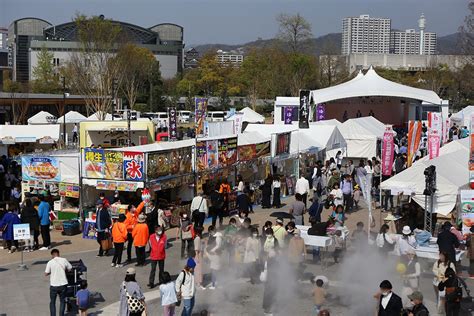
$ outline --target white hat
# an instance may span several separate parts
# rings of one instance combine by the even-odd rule
[[[126,270],[126,274],[129,275],[134,275],[136,274],[136,270],[133,268],[129,268]]]
[[[409,226],[404,226],[402,232],[402,234],[407,235],[411,234],[412,231],[411,230]]]
[[[144,214],[140,214],[138,217],[138,222],[140,223],[144,223],[146,220],[146,216]]]

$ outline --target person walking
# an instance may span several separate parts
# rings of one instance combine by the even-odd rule
[[[474,279],[474,226],[471,226],[470,230],[470,234],[467,238],[468,253],[469,261],[469,266],[468,271],[469,277],[470,279]]]
[[[163,308],[163,316],[175,316],[175,308],[178,301],[176,293],[175,285],[171,278],[170,274],[165,270],[162,275],[162,283],[159,287],[161,300],[161,304]]]
[[[378,312],[378,316],[400,316],[402,312],[403,307],[401,298],[399,296],[392,292],[392,285],[390,281],[385,280],[380,283],[380,292],[376,296],[379,300]]]
[[[224,203],[224,199],[223,195],[219,192],[219,185],[217,184],[216,183],[215,188],[211,193],[210,196],[211,205],[210,210],[210,214],[212,217],[212,225],[216,227],[217,221],[218,217],[219,219],[219,227],[223,227],[223,220],[224,216],[223,209]],[[242,194],[244,189],[243,188],[241,192]]]
[[[136,280],[136,270],[131,267],[127,269],[124,281],[122,283],[120,289],[120,309],[119,316],[141,316],[146,309],[145,297],[142,291],[140,286]]]
[[[246,238],[243,262],[246,266],[246,273],[249,275],[251,284],[255,284],[258,280],[258,264],[261,252],[261,242],[259,237],[257,228],[251,228],[252,236]]]
[[[229,211],[229,207],[230,199],[231,188],[227,180],[228,179],[224,179],[221,184],[219,190],[219,191],[223,196],[224,200],[224,204],[222,210],[224,214],[224,215],[228,215]]]
[[[445,273],[447,270],[449,268],[456,271],[454,262],[450,261],[448,254],[444,252],[439,252],[439,258],[433,265],[432,271],[434,275],[433,283],[433,287],[435,292],[435,294],[437,301],[438,311],[442,313],[445,303],[445,296],[440,295],[439,290],[439,283],[446,281]]]
[[[442,227],[442,231],[438,235],[437,242],[440,252],[443,252],[447,254],[449,261],[455,263],[457,258],[455,256],[456,250],[460,245],[459,241],[455,235],[451,231],[452,224],[446,220]]]
[[[138,222],[135,226],[132,232],[133,242],[135,249],[137,258],[137,262],[135,266],[144,266],[146,257],[145,249],[149,238],[148,226],[146,224],[146,217],[143,213],[138,216]]]
[[[179,274],[176,280],[175,285],[175,290],[178,296],[183,302],[183,308],[181,316],[192,316],[192,312],[195,304],[195,294],[196,290],[195,287],[195,281],[193,271],[196,265],[195,261],[189,257],[184,268]]]
[[[304,225],[304,215],[306,211],[306,207],[304,202],[303,201],[303,197],[300,193],[296,193],[295,197],[295,201],[292,204],[289,210],[289,213],[294,217],[294,221],[296,225]]]
[[[412,232],[409,226],[404,226],[402,230],[402,235],[398,238],[397,242],[397,246],[396,248],[400,256],[405,256],[410,251],[415,249],[417,245],[415,237],[412,233]]]
[[[12,203],[7,203],[6,208],[7,206],[7,213],[1,218],[0,223],[0,227],[3,230],[2,237],[6,242],[9,253],[15,252],[18,248],[18,240],[14,240],[14,232],[13,234],[14,229],[13,225],[22,223],[20,219],[16,213],[14,213],[14,207]]]
[[[423,295],[422,293],[418,291],[414,291],[412,294],[408,295],[408,299],[412,302],[413,306],[412,307],[409,311],[407,316],[429,316],[429,312],[427,308],[423,304]]]
[[[359,186],[361,190],[363,197],[367,199],[367,190],[366,179],[367,171],[365,168],[365,163],[363,159],[359,160],[359,165],[356,169],[356,182]]]
[[[204,222],[208,214],[208,208],[207,201],[203,194],[199,194],[192,199],[190,210],[191,208],[192,216],[192,221],[194,222],[194,226],[197,227],[203,227]],[[224,202],[225,204],[225,199]]]
[[[388,233],[389,229],[389,227],[387,224],[383,224],[380,229],[380,231],[376,238],[376,245],[381,253],[385,254],[386,255],[391,251],[393,251],[395,243]]]
[[[50,316],[56,316],[56,299],[59,295],[60,308],[59,315],[64,316],[65,314],[66,301],[67,287],[68,281],[66,275],[66,271],[72,270],[72,266],[67,259],[60,257],[60,253],[58,249],[53,249],[51,252],[52,259],[48,261],[45,270],[45,276],[50,276]]]
[[[166,256],[167,235],[164,232],[162,227],[158,225],[155,228],[155,232],[150,236],[149,241],[150,246],[151,250],[150,252],[151,268],[149,277],[148,288],[154,288],[154,284],[157,263],[159,267],[159,284],[163,284],[163,277],[164,267]]]
[[[303,275],[303,269],[302,265],[306,258],[306,249],[304,241],[305,240],[301,237],[301,233],[299,229],[295,229],[293,235],[288,244],[288,260],[296,273],[297,278],[300,279]]]
[[[456,275],[455,269],[447,268],[445,272],[445,280],[440,282],[438,286],[438,291],[445,291],[445,302],[444,307],[446,316],[460,316],[460,311],[462,295],[462,290],[461,283]]]
[[[309,186],[309,182],[304,176],[304,175],[303,171],[300,171],[300,178],[296,181],[295,188],[295,194],[300,194],[302,197],[302,201],[304,204],[306,209],[307,203],[307,199],[309,192],[310,188]]]
[[[38,238],[40,233],[40,221],[38,215],[38,213],[34,207],[32,202],[30,198],[26,198],[24,202],[25,205],[21,213],[21,219],[22,223],[26,223],[29,224],[30,230],[30,239],[26,241],[25,251],[30,252],[39,248],[39,242]]]
[[[419,288],[419,281],[421,274],[421,266],[417,259],[415,250],[411,249],[407,251],[406,258],[404,258],[404,262],[406,267],[406,271],[402,276],[405,286],[411,288],[412,291],[417,291]]]
[[[194,255],[193,257],[195,261],[196,265],[194,269],[194,274],[196,286],[202,290],[203,290],[207,289],[202,285],[203,281],[203,249],[204,251],[203,245],[202,234],[203,230],[200,226],[194,230],[195,235],[193,243],[194,245]]]
[[[125,214],[119,214],[118,221],[113,224],[112,231],[112,237],[114,245],[114,254],[111,266],[114,267],[114,266],[119,268],[123,266],[121,263],[123,250],[124,250],[124,244],[127,239],[127,228],[124,222],[125,222],[126,218]]]
[[[279,208],[281,207],[280,192],[281,184],[279,176],[275,174],[273,178],[272,186],[273,188],[273,201],[272,206],[275,208]]]
[[[237,195],[236,202],[237,208],[239,212],[239,214],[242,213],[244,213],[246,217],[247,216],[249,215],[251,202],[247,189],[244,189],[244,192]]]
[[[38,210],[38,215],[40,219],[40,226],[43,245],[40,249],[41,250],[48,250],[51,244],[50,233],[50,207],[49,203],[45,201],[45,196],[43,195],[39,195],[40,205],[39,203]]]
[[[187,212],[182,212],[180,217],[180,221],[177,233],[177,239],[181,239],[181,259],[183,259],[190,256],[193,246],[193,241],[194,231],[192,223],[188,216]]]
[[[280,248],[284,248],[285,246],[285,241],[287,234],[287,233],[284,226],[284,222],[283,218],[278,217],[280,218],[277,218],[275,224],[272,228],[272,234],[271,234],[278,242],[278,244]],[[267,234],[267,231],[265,231],[265,234]]]
[[[109,231],[111,224],[111,218],[108,209],[104,205],[103,200],[99,199],[96,205],[97,208],[96,213],[96,221],[97,241],[99,245],[99,251],[97,257],[101,257],[105,254],[107,257],[109,249],[103,249],[103,242],[109,238]]]

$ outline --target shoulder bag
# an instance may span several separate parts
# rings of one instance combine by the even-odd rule
[[[125,292],[127,299],[127,303],[129,312],[132,313],[136,313],[143,312],[145,309],[145,305],[144,301],[136,298],[129,294],[126,287],[126,283],[124,281],[123,286],[123,288]]]

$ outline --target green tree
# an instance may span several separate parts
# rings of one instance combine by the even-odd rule
[[[33,69],[33,92],[38,93],[59,93],[61,89],[60,81],[58,73],[55,68],[53,64],[53,59],[54,55],[50,52],[43,46],[37,57],[38,58],[37,65]]]

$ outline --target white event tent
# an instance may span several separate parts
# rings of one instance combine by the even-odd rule
[[[65,117],[63,116],[59,117],[57,121],[58,124],[63,124],[65,118],[66,124],[74,124],[79,123],[88,119],[83,115],[78,112],[74,111],[70,111],[66,113]]]
[[[242,119],[243,122],[254,123],[264,123],[265,121],[265,117],[248,107],[246,107],[236,113],[241,113],[243,114]],[[231,116],[226,120],[235,120],[235,115]]]
[[[102,120],[107,120],[105,121],[112,120],[112,115],[108,113],[105,113],[105,118],[103,112],[99,111],[98,111],[88,117],[87,120],[91,121],[97,120],[101,120],[102,117],[103,119]]]
[[[470,105],[471,106],[467,106],[460,111],[456,113],[455,113],[450,117],[451,121],[451,122],[455,123],[459,126],[467,126],[469,129],[471,115],[473,115],[474,113],[474,106]]]
[[[37,124],[49,124],[54,123],[50,120],[54,118],[55,119],[56,117],[50,113],[45,111],[41,111],[39,112],[27,120],[28,124],[32,125]]]
[[[437,190],[435,194],[434,205],[434,212],[442,215],[446,215],[450,213],[456,205],[459,192],[460,189],[467,187],[469,179],[468,161],[469,157],[469,139],[466,138],[448,143],[440,149],[440,156],[434,159],[424,158],[416,162],[409,168],[383,182],[380,187],[384,190],[391,190],[393,195],[403,192],[404,195],[410,195],[415,202],[424,208],[424,203],[425,197],[423,194],[425,187],[425,181],[424,170],[431,165],[436,166],[436,172]]]

